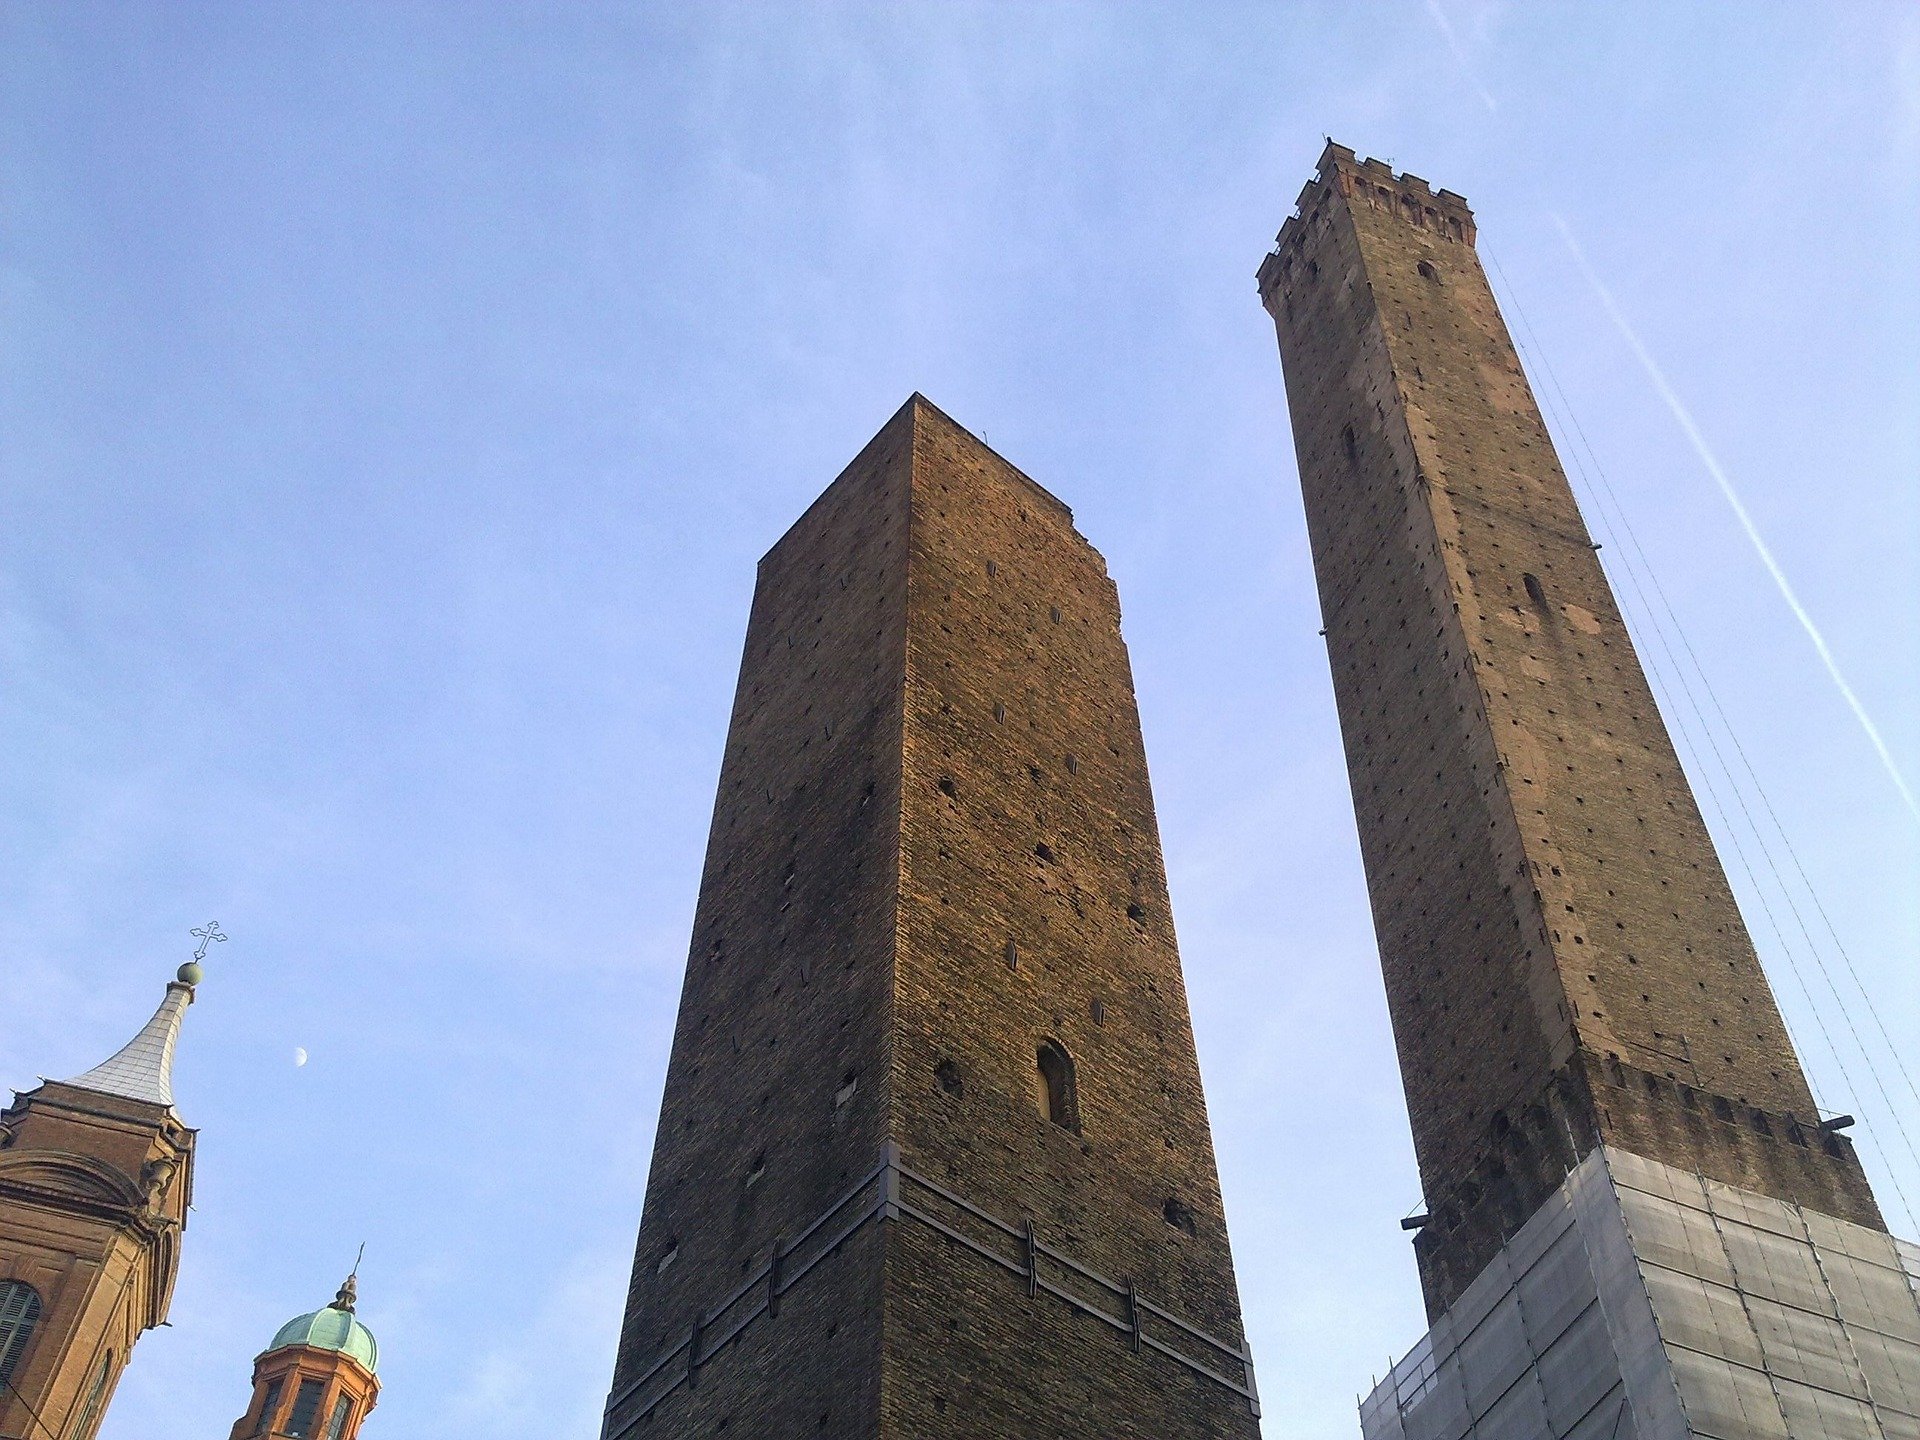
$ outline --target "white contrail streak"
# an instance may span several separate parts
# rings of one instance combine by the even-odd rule
[[[1556,213],[1552,218],[1581,271],[1727,501],[1767,571],[1813,645],[1828,672],[1868,738],[1910,812],[1920,819],[1920,803],[1907,783],[1881,733],[1841,671],[1825,639],[1796,594],[1699,427],[1589,261],[1565,220]]]
[[[1489,113],[1497,113],[1497,102],[1479,78],[1469,60],[1466,49],[1450,20],[1437,0],[1424,0],[1430,16],[1442,33],[1460,70],[1470,86],[1475,91]]]

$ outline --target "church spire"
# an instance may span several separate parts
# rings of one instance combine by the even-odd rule
[[[136,1036],[109,1059],[65,1083],[81,1089],[147,1102],[171,1109],[174,1103],[171,1080],[175,1049],[186,1007],[191,1003],[202,972],[198,962],[182,965],[153,1016]]]

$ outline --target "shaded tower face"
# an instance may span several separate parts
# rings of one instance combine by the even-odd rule
[[[1555,1405],[1496,1433],[1571,1435],[1605,1396],[1600,1434],[1841,1435],[1807,1421],[1814,1351],[1881,1353],[1843,1332],[1850,1267],[1868,1255],[1875,1327],[1920,1338],[1920,1311],[1849,1142],[1819,1125],[1812,1097],[1475,252],[1475,222],[1462,198],[1331,145],[1258,274],[1262,298],[1278,329],[1316,571],[1380,952],[1429,1218],[1415,1243],[1433,1329],[1409,1435],[1488,1420],[1488,1374],[1459,1379],[1502,1345],[1475,1327],[1510,1307],[1512,1377],[1533,1362],[1539,1378],[1511,1403]],[[1575,1362],[1547,1358],[1540,1317],[1595,1316]],[[1859,1364],[1813,1388],[1870,1390]],[[1769,1318],[1779,1306],[1824,1317],[1788,1343],[1794,1320]],[[1920,1394],[1920,1348],[1889,1364]],[[1402,1416],[1389,1405],[1367,1434],[1398,1435]],[[1573,1396],[1574,1375],[1613,1377]]]
[[[376,1375],[379,1351],[373,1335],[356,1317],[357,1277],[350,1275],[328,1307],[289,1320],[255,1362],[252,1393],[246,1411],[230,1431],[230,1440],[355,1440],[365,1419],[377,1403],[379,1385]]]
[[[133,1345],[144,1331],[165,1321],[178,1270],[181,1238],[190,1200],[195,1133],[182,1124],[173,1106],[171,1074],[175,1041],[199,976],[198,966],[184,966],[148,1025],[118,1054],[74,1080],[44,1082],[0,1114],[0,1380],[0,1437],[54,1434],[65,1440],[93,1440]]]
[[[916,395],[762,561],[732,720],[604,1436],[1255,1436],[1256,1410],[1114,588],[1065,507]]]

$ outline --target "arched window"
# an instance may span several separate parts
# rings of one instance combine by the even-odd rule
[[[1035,1085],[1037,1105],[1043,1118],[1073,1133],[1080,1131],[1073,1061],[1064,1048],[1052,1039],[1040,1043],[1036,1053]]]
[[[74,1440],[93,1440],[96,1427],[101,1418],[107,1389],[111,1377],[114,1357],[110,1350],[103,1358],[96,1372],[77,1425],[70,1433]]]
[[[31,1286],[17,1280],[0,1282],[0,1386],[10,1382],[17,1366],[28,1348],[42,1310],[40,1298]]]

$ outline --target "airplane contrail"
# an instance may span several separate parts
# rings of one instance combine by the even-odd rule
[[[1489,113],[1497,112],[1497,102],[1479,78],[1469,60],[1466,48],[1438,0],[1426,0],[1426,7],[1430,16],[1442,33],[1460,70]]]
[[[1873,746],[1909,811],[1920,820],[1920,805],[1899,768],[1883,736],[1840,669],[1824,637],[1793,588],[1694,419],[1598,275],[1565,220],[1556,213],[1551,217],[1583,274],[1732,509],[1751,544],[1817,652],[1823,664]]]

